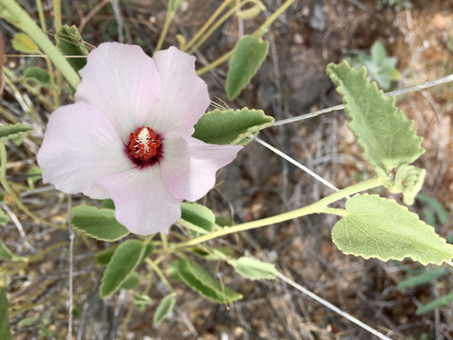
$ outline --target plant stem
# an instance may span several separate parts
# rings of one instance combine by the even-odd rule
[[[245,223],[230,227],[225,228],[193,239],[188,241],[176,244],[177,249],[183,248],[199,244],[218,237],[242,231],[248,230],[282,222],[315,213],[331,213],[343,216],[345,215],[345,211],[341,209],[334,209],[326,207],[330,204],[346,197],[357,193],[384,185],[385,187],[392,185],[391,182],[379,177],[377,177],[351,186],[334,193],[324,198],[319,201],[305,207],[264,219]]]
[[[7,12],[9,19],[14,18],[12,24],[16,25],[25,33],[31,37],[31,38],[52,61],[54,63],[55,67],[59,69],[72,87],[76,88],[80,81],[80,78],[61,53],[52,43],[44,32],[40,29],[29,15],[13,0],[0,0],[0,7],[3,7]]]
[[[165,276],[160,269],[150,258],[146,258],[145,262],[146,261],[156,273],[162,281],[167,287],[171,292],[174,292],[173,288]]]
[[[208,65],[196,71],[196,74],[199,76],[205,73],[221,64],[226,61],[233,55],[234,49],[224,54],[224,55]]]
[[[171,9],[170,4],[171,0],[168,1],[168,6],[165,20],[163,29],[161,33],[157,44],[155,49],[155,53],[161,49],[171,23],[175,14],[175,12]]]

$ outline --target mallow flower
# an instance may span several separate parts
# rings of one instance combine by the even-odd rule
[[[143,235],[159,232],[166,232],[171,225],[181,217],[180,206],[183,200],[194,201],[201,198],[214,186],[216,171],[232,161],[241,147],[232,145],[212,145],[193,138],[194,126],[210,104],[206,83],[195,74],[195,58],[178,50],[174,47],[158,52],[150,59],[139,46],[114,43],[103,43],[89,54],[86,65],[80,72],[82,80],[75,94],[75,103],[61,107],[51,114],[42,145],[37,156],[44,182],[54,184],[57,189],[70,194],[81,192],[94,199],[112,199],[115,205],[116,219],[134,233]]]

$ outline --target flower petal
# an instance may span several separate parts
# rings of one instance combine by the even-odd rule
[[[133,165],[127,157],[124,149],[124,145],[110,120],[94,107],[83,102],[61,107],[51,115],[48,124],[48,128],[37,156],[38,163],[41,168],[44,182],[52,183],[60,190],[67,193],[76,193],[81,192],[93,198],[103,199],[108,197],[108,192],[103,188],[95,184],[97,180],[105,176],[131,168]]]
[[[174,197],[191,201],[197,200],[204,196],[215,184],[215,176],[217,170],[231,162],[242,148],[242,146],[232,145],[220,145],[208,144],[194,138],[190,137],[185,139],[166,140],[163,142],[164,148],[163,158],[160,162],[163,180],[167,189]]]
[[[167,190],[162,182],[159,165],[155,165],[144,169],[135,168],[127,171],[109,176],[99,181],[99,184],[105,187],[109,192],[111,197],[115,204],[115,212],[117,220],[135,234],[146,235],[158,232],[162,232],[167,233],[170,226],[180,218],[181,214],[181,209],[180,207],[182,200],[174,198]]]
[[[134,131],[144,123],[158,97],[160,86],[160,76],[156,69],[154,62],[139,46],[114,43],[103,43],[89,54],[86,66],[79,72],[82,77],[82,81],[79,85],[75,97],[76,101],[84,101],[96,107],[112,121],[123,142],[127,143],[130,132]]]
[[[189,55],[180,51],[174,47],[170,47],[169,49],[157,52],[153,57],[158,71],[161,77],[161,87],[158,101],[153,107],[146,124],[168,139],[183,138],[191,136],[194,131],[193,127],[199,119],[205,112],[210,103],[209,96],[206,83],[195,74],[195,57]]]

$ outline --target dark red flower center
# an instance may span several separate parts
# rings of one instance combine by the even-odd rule
[[[154,130],[148,127],[140,127],[134,131],[136,132],[131,132],[129,137],[128,154],[132,162],[141,167],[152,165],[157,162],[162,154],[161,140],[160,136],[156,134]]]

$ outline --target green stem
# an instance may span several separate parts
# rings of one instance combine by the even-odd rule
[[[60,32],[62,26],[61,7],[61,1],[59,0],[53,0],[52,3],[53,3],[54,21],[55,26],[55,30],[57,34]]]
[[[162,281],[167,287],[171,292],[174,292],[173,288],[165,276],[157,265],[149,258],[148,257],[145,261],[147,262],[156,273]]]
[[[232,55],[234,51],[234,49],[224,54],[224,55],[208,65],[196,71],[196,74],[199,76],[205,73],[221,64],[229,59]]]
[[[161,49],[166,36],[170,25],[172,21],[175,14],[175,12],[171,10],[170,5],[171,0],[170,0],[168,4],[168,8],[167,10],[166,17],[163,29],[159,38],[158,42],[156,46],[155,52],[159,51]]]
[[[80,78],[61,53],[52,43],[44,32],[40,29],[29,15],[13,0],[0,0],[0,7],[4,7],[8,13],[8,16],[11,20],[11,17],[15,19],[12,23],[16,25],[34,41],[47,56],[51,59],[55,66],[59,69],[72,87],[76,88],[80,81]]]
[[[193,246],[221,236],[274,224],[316,213],[331,213],[344,216],[345,212],[341,209],[337,209],[327,208],[328,205],[346,197],[357,193],[363,191],[378,187],[383,185],[387,187],[392,183],[382,178],[378,177],[351,186],[334,193],[324,198],[317,202],[305,207],[271,217],[255,221],[249,222],[226,228],[198,237],[188,241],[176,244],[177,249]]]

